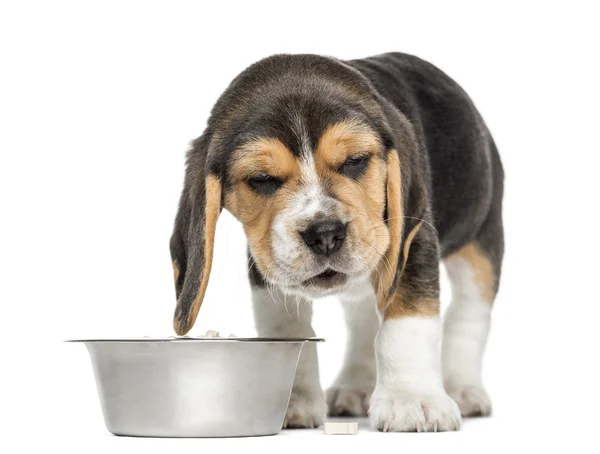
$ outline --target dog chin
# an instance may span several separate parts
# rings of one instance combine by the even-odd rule
[[[357,281],[362,280],[363,276],[356,276],[331,270],[327,270],[321,273],[294,285],[283,286],[282,289],[286,293],[298,295],[310,299],[318,299],[337,294],[343,293],[350,289]]]
[[[341,285],[333,288],[325,289],[313,286],[296,285],[296,286],[284,288],[282,289],[287,293],[297,295],[309,299],[318,299],[337,294],[344,292],[347,288],[347,285]]]

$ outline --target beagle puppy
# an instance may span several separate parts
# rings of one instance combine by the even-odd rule
[[[373,427],[382,431],[446,431],[460,429],[461,416],[490,415],[491,404],[481,379],[482,359],[490,325],[490,312],[498,289],[504,245],[502,219],[503,169],[491,134],[467,94],[441,70],[415,56],[393,53],[349,61],[313,55],[276,55],[255,63],[234,79],[214,107],[203,135],[194,141],[187,155],[185,180],[170,246],[174,270],[177,301],[173,327],[180,336],[188,332],[196,320],[209,279],[216,221],[224,207],[242,223],[248,240],[249,270],[257,331],[263,337],[313,337],[311,300],[336,294],[344,305],[349,341],[342,370],[326,396],[321,389],[315,345],[304,346],[284,424],[288,427],[315,427],[323,423],[325,415],[369,415]],[[440,317],[439,261],[444,261],[453,289],[453,299],[442,324]],[[293,302],[298,305],[293,316],[282,306]]]

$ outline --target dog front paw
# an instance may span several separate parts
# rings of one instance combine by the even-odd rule
[[[490,398],[483,387],[475,386],[463,386],[450,389],[448,389],[448,393],[458,405],[462,416],[466,417],[483,416],[487,416],[491,415],[492,409]]]
[[[388,392],[381,392],[376,389],[371,400],[369,412],[371,424],[374,429],[385,432],[438,432],[459,430],[461,423],[461,416],[459,408],[455,401],[442,391],[430,393]]]
[[[332,387],[327,390],[326,397],[329,416],[352,416],[356,417],[367,416],[372,390],[368,390],[351,388]]]
[[[282,428],[316,428],[323,424],[325,417],[325,401],[323,393],[320,389],[318,390],[293,390],[290,399]]]

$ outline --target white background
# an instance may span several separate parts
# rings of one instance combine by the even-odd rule
[[[224,2],[2,2],[0,9],[0,198],[0,289],[2,348],[0,444],[16,443],[5,453],[57,447],[64,452],[152,452],[260,449],[266,452],[347,449],[484,452],[527,448],[597,446],[600,375],[598,371],[598,192],[599,114],[598,15],[588,2],[535,3],[445,2],[278,2],[270,5],[256,1],[235,5]],[[274,53],[318,53],[344,58],[358,58],[389,51],[413,53],[439,66],[466,89],[484,116],[498,144],[506,171],[505,223],[507,248],[501,291],[496,304],[484,375],[496,411],[491,419],[467,421],[459,434],[378,434],[362,428],[358,437],[324,437],[321,431],[286,431],[276,437],[230,440],[157,440],[118,438],[105,431],[87,353],[83,346],[60,343],[68,337],[170,335],[174,296],[168,243],[183,178],[184,155],[188,142],[201,134],[213,103],[235,75],[256,60]],[[219,219],[213,273],[194,334],[210,328],[241,335],[254,333],[245,266],[245,241],[239,224],[226,212]],[[333,299],[316,302],[316,332],[328,340],[320,348],[323,387],[331,383],[341,363],[345,337],[341,310]],[[442,303],[447,304],[448,288],[444,278]]]

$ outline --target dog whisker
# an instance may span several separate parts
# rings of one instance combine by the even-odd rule
[[[384,227],[386,222],[390,220],[404,218],[412,219],[421,221],[432,228],[435,232],[439,234],[439,232],[435,226],[429,222],[424,219],[416,217],[410,216],[397,216],[395,217],[390,217],[386,219],[385,219],[378,224],[377,224],[367,231],[368,232],[376,228],[379,228]]]
[[[418,220],[424,223],[429,226],[439,235],[439,232],[435,226],[429,222],[424,219],[410,216],[403,216],[406,218],[417,220]]]
[[[373,245],[361,239],[360,240],[361,242],[372,248],[382,261],[387,268],[390,273],[390,275],[393,275],[393,272],[392,267],[384,253],[380,253]]]

